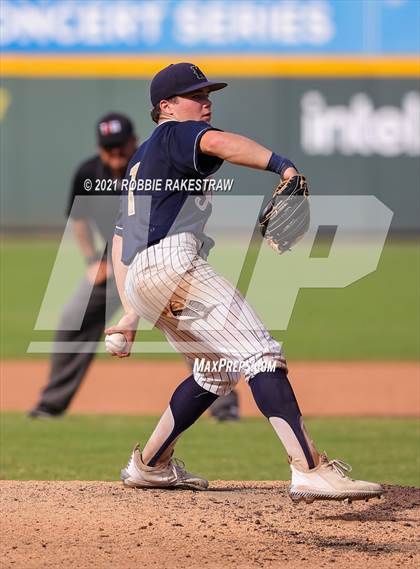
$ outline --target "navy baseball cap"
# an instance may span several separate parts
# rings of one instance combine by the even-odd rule
[[[134,126],[130,119],[125,115],[118,113],[109,113],[98,120],[96,129],[98,145],[102,147],[112,147],[121,146],[128,142],[134,135]]]
[[[157,73],[152,80],[150,87],[150,93],[151,101],[153,106],[157,105],[161,100],[167,99],[173,96],[186,94],[204,88],[208,88],[212,91],[219,90],[227,86],[227,83],[221,82],[214,82],[208,81],[205,75],[196,65],[186,62],[171,64]]]

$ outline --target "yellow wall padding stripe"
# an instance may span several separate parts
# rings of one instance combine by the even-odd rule
[[[407,78],[420,77],[420,59],[412,56],[363,57],[347,56],[285,56],[259,55],[245,56],[232,54],[219,56],[174,54],[150,55],[106,55],[100,54],[64,55],[2,54],[0,62],[0,76],[5,77],[68,78],[149,78],[169,63],[190,60],[200,66],[206,74],[253,78],[264,77],[394,77]]]

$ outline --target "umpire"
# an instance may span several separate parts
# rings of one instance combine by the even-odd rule
[[[92,207],[92,200],[78,200],[77,196],[87,195],[82,183],[87,179],[91,179],[93,187],[97,179],[114,180],[118,190],[130,159],[136,148],[138,142],[132,121],[125,115],[118,113],[110,113],[100,119],[96,127],[98,154],[82,163],[75,172],[68,203],[67,214],[70,218],[79,247],[86,261],[86,273],[76,292],[64,308],[55,337],[57,343],[70,342],[82,345],[87,342],[96,347],[105,327],[105,314],[107,309],[109,318],[121,306],[112,271],[112,264],[107,262],[107,251],[103,254],[96,251],[94,235],[97,230],[106,243],[111,239],[116,219],[116,199],[111,199],[100,193],[96,194],[95,207]],[[58,350],[52,352],[48,383],[42,391],[38,403],[27,414],[33,418],[45,418],[59,416],[66,411],[82,381],[95,355],[94,348],[87,353],[80,351],[73,353],[62,353]],[[80,310],[80,306],[85,305],[88,298],[86,311],[79,330],[67,330],[73,314]]]

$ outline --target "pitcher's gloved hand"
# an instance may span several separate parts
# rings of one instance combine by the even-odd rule
[[[310,221],[310,214],[308,197],[309,193],[308,186],[305,177],[299,174],[281,182],[275,189],[273,196],[264,208],[259,217],[259,225],[262,235],[267,241],[270,247],[280,254],[291,249],[292,246],[305,234],[309,227]]]

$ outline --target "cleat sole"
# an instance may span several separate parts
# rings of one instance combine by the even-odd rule
[[[131,479],[127,471],[125,469],[121,471],[120,478],[124,486],[128,488],[141,489],[186,489],[190,490],[203,491],[207,489],[208,485],[201,485],[193,482],[189,483],[185,481],[182,482],[178,481],[168,485],[162,484],[155,484],[145,481],[138,481]]]
[[[296,504],[302,501],[308,504],[312,503],[316,500],[342,501],[349,505],[354,501],[364,500],[367,503],[371,498],[375,498],[381,499],[383,493],[372,493],[368,494],[364,493],[355,493],[351,495],[347,494],[339,494],[304,491],[297,491],[289,490],[289,496],[295,505]]]

